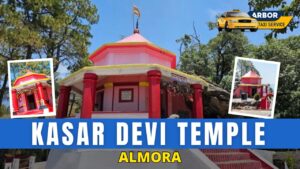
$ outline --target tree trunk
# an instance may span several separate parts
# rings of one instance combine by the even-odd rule
[[[59,68],[59,64],[55,64],[57,65],[54,65],[54,70],[53,68],[54,73],[57,72],[58,68]]]
[[[7,72],[4,76],[4,80],[0,90],[0,108],[2,106],[3,98],[4,98],[4,94],[5,92],[8,79],[8,75]]]
[[[32,47],[29,45],[28,44],[27,49],[26,58],[24,59],[31,59],[32,55]]]

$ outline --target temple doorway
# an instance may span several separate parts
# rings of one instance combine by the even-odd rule
[[[253,97],[257,92],[257,88],[256,87],[252,87],[252,91],[251,96]]]
[[[35,101],[34,96],[33,94],[29,94],[31,95],[27,95],[28,104],[29,108],[29,110],[33,110],[36,109]]]

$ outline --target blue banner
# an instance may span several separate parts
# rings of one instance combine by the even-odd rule
[[[120,148],[124,149],[129,148],[149,148],[170,149],[193,148],[251,148],[270,149],[293,148],[300,148],[300,119],[200,119],[160,119],[156,120],[152,119],[87,119],[2,119],[0,122],[1,133],[0,148],[36,148],[40,149],[49,148],[61,149],[76,148]]]

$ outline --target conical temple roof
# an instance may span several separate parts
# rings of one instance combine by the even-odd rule
[[[122,39],[121,40],[116,42],[117,43],[121,43],[136,42],[142,42],[151,43],[150,41],[145,38],[140,34],[139,33],[135,33],[131,35]]]
[[[254,70],[250,70],[250,71],[246,73],[246,74],[241,77],[243,78],[261,78]]]
[[[130,64],[138,64],[145,63],[147,62],[137,58],[133,59],[134,55],[139,52],[147,53],[147,58],[149,55],[149,58],[143,60],[148,60],[147,63],[161,64],[165,63],[167,64],[164,66],[171,66],[172,68],[176,68],[176,55],[173,53],[154,44],[141,35],[137,29],[130,35],[116,42],[104,44],[89,56],[89,60],[93,62],[95,66],[96,65],[102,65],[125,64],[129,64],[129,62],[121,61],[125,58],[129,58],[131,55],[131,58],[126,60],[131,60]],[[112,53],[114,55],[108,55]],[[116,57],[113,60],[112,57]],[[168,61],[170,64],[166,63]]]
[[[43,80],[47,80],[48,79],[47,75],[39,73],[35,73],[30,71],[26,71],[28,72],[22,76],[16,78],[15,82],[14,82],[13,86],[18,86],[18,85],[33,81]]]

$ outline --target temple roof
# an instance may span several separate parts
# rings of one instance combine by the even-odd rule
[[[135,30],[133,34],[126,37],[116,42],[112,43],[108,43],[103,45],[94,52],[89,56],[89,60],[93,62],[95,66],[96,65],[112,65],[117,63],[113,63],[119,59],[113,59],[106,55],[113,53],[117,53],[118,57],[126,55],[128,56],[132,56],[131,53],[136,53],[141,51],[145,53],[151,53],[150,56],[153,57],[157,57],[153,60],[159,60],[163,62],[170,62],[171,67],[174,69],[176,68],[176,55],[173,53],[154,44],[145,38],[140,34],[138,30]],[[131,64],[137,63],[138,59],[133,59]],[[104,61],[102,62],[108,61],[106,60],[110,60],[109,64],[105,64],[101,62]],[[149,63],[158,64],[160,64],[158,62],[154,62],[153,61]]]
[[[142,42],[151,43],[150,41],[145,38],[140,34],[139,33],[135,33],[118,41],[115,43],[120,43],[135,42]]]
[[[195,76],[191,75],[185,73],[168,67],[157,64],[132,64],[128,65],[120,65],[98,66],[93,66],[85,67],[73,73],[67,77],[59,81],[60,86],[72,86],[72,90],[77,91],[81,94],[83,87],[83,83],[82,79],[84,78],[84,74],[88,72],[89,73],[93,73],[97,75],[99,77],[106,78],[104,77],[115,76],[126,76],[143,74],[146,75],[148,71],[153,70],[157,70],[161,71],[163,77],[165,78],[183,82],[189,84],[201,84],[204,86],[210,86],[210,84],[203,78],[199,76]]]
[[[28,72],[22,76],[16,78],[15,82],[14,82],[13,86],[16,87],[26,84],[35,82],[44,81],[46,81],[50,79],[47,76],[47,75],[39,73],[35,73],[30,71],[26,71]]]
[[[255,71],[251,70],[250,71],[246,73],[246,74],[241,77],[243,78],[261,78]]]

